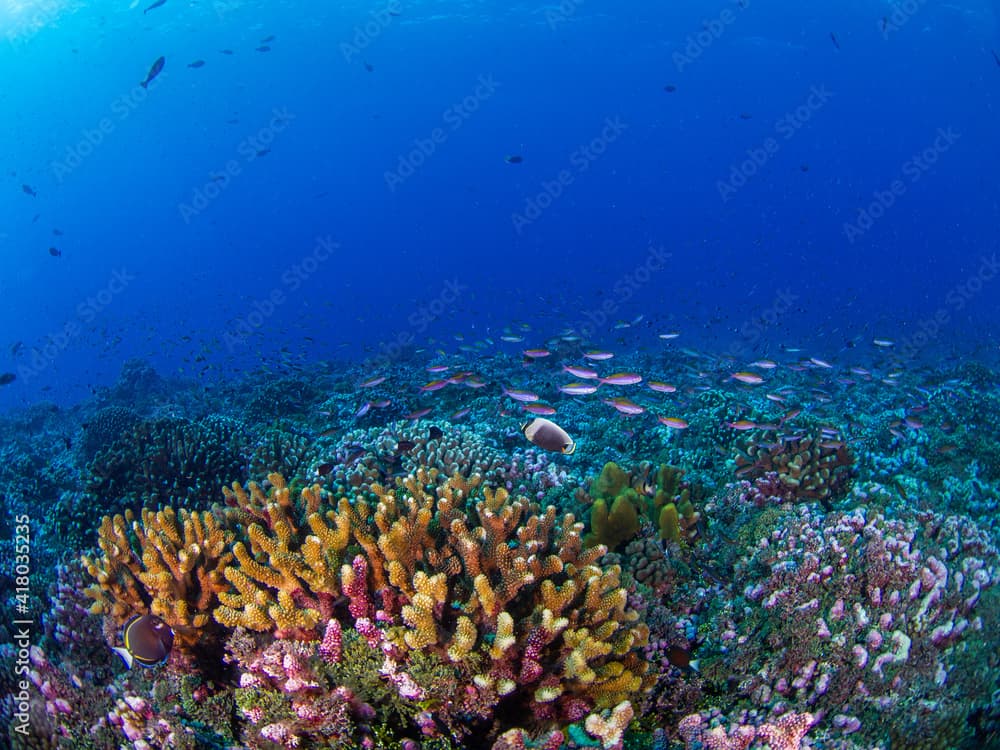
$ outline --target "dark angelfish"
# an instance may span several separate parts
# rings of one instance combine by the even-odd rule
[[[121,657],[130,670],[135,663],[148,668],[156,667],[165,663],[172,649],[174,637],[172,629],[160,618],[154,615],[134,615],[123,627],[123,637],[124,647],[116,647],[112,650]]]

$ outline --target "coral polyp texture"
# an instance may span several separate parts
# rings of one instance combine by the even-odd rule
[[[717,629],[702,648],[713,656],[703,659],[704,674],[712,680],[735,674],[745,676],[739,690],[762,710],[789,703],[828,716],[834,731],[844,736],[856,733],[864,742],[896,744],[879,717],[886,712],[906,713],[918,706],[934,706],[934,713],[921,721],[950,739],[940,748],[972,741],[972,728],[962,719],[992,691],[990,669],[982,646],[984,634],[994,632],[1000,621],[996,584],[1000,573],[1000,556],[988,535],[966,518],[921,511],[894,518],[868,508],[819,516],[814,506],[792,505],[766,512],[742,532],[756,542],[734,559],[733,600],[718,604]]]
[[[410,674],[415,666],[426,671],[429,658],[452,675],[452,693],[436,707],[439,712],[460,711],[466,722],[449,722],[480,741],[510,727],[509,721],[528,723],[532,732],[583,720],[595,710],[612,708],[649,684],[641,651],[649,631],[628,606],[618,566],[600,567],[604,547],[583,548],[581,522],[500,488],[484,487],[478,475],[439,480],[436,471],[417,471],[393,489],[372,485],[377,503],[341,498],[336,504],[317,486],[304,488],[295,499],[281,476],[271,475],[269,492],[254,484],[226,493],[239,512],[262,520],[246,527],[252,545],[235,544],[236,564],[225,572],[234,589],[221,595],[216,617],[222,624],[317,642],[322,634],[328,655],[342,653],[343,631],[350,631],[380,661],[381,671],[400,698],[419,702],[432,688]],[[423,734],[435,734],[433,721],[422,728]]]
[[[94,581],[85,591],[94,601],[90,612],[103,615],[119,626],[135,615],[149,613],[159,617],[173,629],[175,652],[182,657],[191,657],[196,648],[212,646],[210,637],[215,630],[212,614],[218,603],[217,596],[229,586],[222,574],[234,560],[230,547],[233,535],[221,527],[211,512],[179,511],[169,507],[157,512],[144,508],[139,522],[129,510],[124,516],[104,517],[99,528],[98,543],[103,554],[99,556],[85,555],[82,559],[86,571]]]
[[[782,441],[775,444],[752,444],[736,455],[737,476],[753,479],[773,472],[782,486],[798,499],[818,500],[826,504],[843,496],[853,475],[854,456],[847,445],[841,441],[825,440],[821,435]]]

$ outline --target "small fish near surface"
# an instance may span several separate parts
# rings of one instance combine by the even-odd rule
[[[204,60],[198,59],[188,64],[187,67],[194,69],[201,68],[206,64]]]
[[[260,53],[265,53],[271,51],[271,47],[267,45],[262,45],[255,48],[255,51],[262,52]]]
[[[840,51],[841,47],[840,44],[834,32],[830,32],[830,38],[836,49]]]
[[[521,431],[530,442],[544,450],[570,455],[574,453],[576,446],[575,442],[563,428],[548,419],[539,417],[522,425]]]
[[[136,663],[144,667],[151,668],[163,665],[167,660],[173,647],[174,633],[167,623],[155,615],[134,615],[124,626],[122,634],[124,646],[111,649],[121,657],[130,670]]]
[[[48,251],[51,256],[55,257],[59,257],[63,254],[58,248],[54,247],[49,247]]]
[[[31,186],[27,184],[22,184],[22,192],[33,197],[37,197],[37,193],[35,189]]]
[[[505,156],[505,162],[509,164],[521,164],[524,160],[522,156],[514,154],[516,155],[511,155]]]
[[[142,12],[146,15],[149,11],[164,6],[167,0],[156,0]]]
[[[1,374],[0,375],[0,386],[8,385],[16,380],[16,374],[11,372],[6,372]]]
[[[161,56],[153,63],[149,70],[145,79],[140,84],[143,88],[147,88],[150,82],[152,82],[163,70],[165,63],[165,57]]]

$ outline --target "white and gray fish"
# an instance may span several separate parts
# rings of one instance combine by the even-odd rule
[[[573,454],[576,446],[574,441],[564,429],[550,420],[540,417],[522,425],[521,430],[527,439],[535,445],[545,450],[562,453],[566,455]]]

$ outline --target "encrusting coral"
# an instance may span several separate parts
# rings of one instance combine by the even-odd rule
[[[259,519],[248,525],[249,549],[238,543],[233,550],[238,564],[225,571],[235,590],[221,594],[216,618],[225,625],[318,639],[318,628],[337,618],[384,656],[383,672],[407,699],[418,700],[426,692],[408,673],[413,659],[430,654],[461,673],[446,710],[461,712],[470,720],[469,732],[497,733],[509,727],[494,714],[498,705],[527,707],[536,724],[544,727],[581,720],[594,710],[614,707],[649,684],[640,652],[649,630],[628,607],[619,566],[598,567],[604,546],[583,549],[582,526],[570,513],[560,519],[551,505],[542,512],[537,503],[482,485],[478,475],[440,480],[436,472],[420,470],[392,490],[374,484],[377,503],[341,498],[335,508],[318,486],[304,488],[295,502],[282,476],[270,475],[270,493],[251,483],[245,490],[237,485],[226,495],[238,516]],[[480,718],[478,731],[470,718]]]
[[[87,573],[97,581],[85,590],[94,601],[91,612],[107,616],[117,625],[122,625],[134,614],[151,613],[163,619],[175,632],[174,652],[189,657],[199,642],[206,646],[215,629],[211,615],[217,604],[217,595],[229,587],[222,573],[234,559],[229,547],[233,538],[232,532],[223,529],[211,513],[179,510],[168,507],[158,512],[143,508],[141,522],[136,521],[132,512],[102,519],[98,542],[103,554],[99,557],[83,556],[82,561]]]

